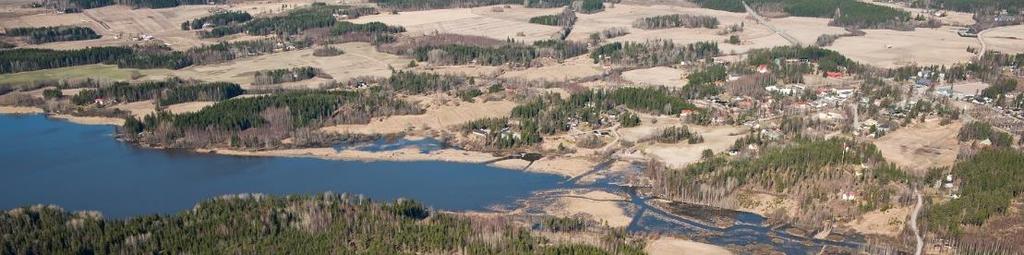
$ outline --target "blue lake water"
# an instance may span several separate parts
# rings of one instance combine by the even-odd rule
[[[249,193],[286,194],[327,192],[362,194],[377,200],[388,200],[403,197],[419,200],[435,208],[447,210],[484,210],[493,205],[511,204],[537,191],[563,187],[565,178],[559,176],[502,169],[482,165],[439,162],[358,162],[295,158],[273,158],[239,157],[138,148],[113,139],[113,126],[88,126],[48,119],[41,115],[0,115],[0,210],[35,204],[54,204],[72,211],[85,210],[101,211],[107,218],[119,218],[158,213],[172,213],[191,208],[196,202],[225,194]]]

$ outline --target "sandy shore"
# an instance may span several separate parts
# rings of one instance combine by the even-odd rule
[[[35,107],[8,106],[0,106],[0,114],[35,114],[44,113],[43,109]]]
[[[611,193],[604,191],[594,190],[592,191],[572,191],[559,197],[549,206],[544,210],[550,214],[563,217],[573,217],[580,214],[585,214],[600,222],[604,223],[611,227],[626,227],[631,223],[632,218],[624,209],[630,204],[627,198]]]
[[[63,114],[57,114],[55,115],[50,115],[51,118],[59,119],[68,121],[73,123],[85,125],[111,125],[120,126],[124,124],[124,119],[108,117],[79,116],[75,116]]]
[[[337,150],[329,148],[313,148],[258,151],[246,151],[226,149],[197,149],[196,152],[238,156],[289,157],[305,157],[332,160],[353,160],[370,162],[375,161],[435,161],[469,163],[480,163],[498,158],[490,153],[450,149],[437,150],[427,153],[423,153],[417,148],[404,148],[396,150],[376,152],[353,150]],[[546,158],[537,161],[525,170],[535,172],[554,174],[571,177],[586,171],[579,170],[591,165],[586,160],[578,159],[567,160],[563,159],[550,159]],[[529,163],[521,160],[504,160],[489,166],[520,170]]]

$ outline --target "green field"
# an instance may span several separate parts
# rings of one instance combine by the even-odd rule
[[[94,64],[88,65],[40,70],[0,75],[0,86],[12,86],[19,87],[33,84],[43,81],[54,81],[66,79],[86,78],[90,78],[106,80],[132,80],[133,73],[137,73],[136,77],[159,75],[166,74],[169,70],[161,69],[141,70],[137,69],[121,69],[114,65]]]

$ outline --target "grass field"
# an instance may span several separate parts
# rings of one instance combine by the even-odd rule
[[[136,72],[143,77],[150,76],[156,76],[164,74],[170,71],[162,69],[143,70],[131,69],[120,69],[113,65],[93,64],[95,65],[88,65],[60,68],[0,75],[0,85],[5,86],[21,86],[33,84],[34,82],[68,79],[79,79],[90,78],[108,80],[132,80],[132,74]]]

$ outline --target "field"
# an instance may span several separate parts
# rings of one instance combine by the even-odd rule
[[[878,139],[874,142],[887,160],[910,169],[912,173],[923,176],[928,167],[940,167],[952,165],[956,158],[958,151],[957,133],[962,125],[959,121],[945,126],[940,126],[937,120],[932,120],[899,129]]]
[[[686,85],[687,81],[685,77],[688,74],[683,70],[667,67],[653,67],[655,68],[638,69],[627,71],[622,73],[622,78],[635,84],[649,86],[682,87]]]
[[[723,255],[734,254],[723,247],[681,239],[670,237],[662,237],[647,243],[645,250],[648,254],[655,255],[691,254],[718,255]]]
[[[697,144],[687,144],[685,141],[677,144],[657,144],[644,149],[645,153],[671,167],[683,167],[691,163],[699,161],[704,150],[709,149],[715,153],[719,153],[723,152],[733,145],[735,140],[746,134],[744,127],[701,127],[691,126],[690,128],[704,137],[704,142]]]
[[[127,80],[131,80],[134,72],[142,77],[153,76],[160,76],[165,74],[170,71],[163,69],[152,69],[148,70],[128,69],[120,69],[113,65],[108,65],[97,64],[93,65],[89,65],[61,68],[50,69],[16,73],[10,74],[0,74],[0,84],[16,84],[23,85],[30,84],[41,81],[53,81],[67,79],[74,79],[89,78],[114,81]]]
[[[484,36],[499,40],[514,39],[518,41],[530,42],[554,38],[558,33],[560,27],[535,24],[527,22],[532,17],[560,13],[560,8],[541,9],[533,8],[525,8],[519,5],[513,5],[506,9],[499,6],[489,6],[474,8],[450,9],[403,12],[394,15],[388,14],[365,16],[351,21],[355,23],[363,23],[376,21],[394,25],[404,26],[407,30],[406,35],[413,36],[443,33]],[[492,8],[500,8],[502,12],[494,12]]]
[[[632,218],[626,214],[624,207],[628,205],[628,200],[618,195],[603,191],[570,191],[565,194],[560,194],[556,200],[545,209],[550,214],[563,217],[572,217],[578,215],[586,215],[599,222],[605,222],[608,226],[615,227],[624,227],[630,224]]]
[[[927,13],[922,9],[909,7],[902,4],[879,2],[868,0],[863,0],[861,1],[878,5],[891,7],[904,10],[908,12],[913,16],[920,14],[926,17],[935,18],[943,22],[943,24],[953,26],[968,26],[976,23],[973,19],[973,14],[963,12],[945,11],[945,17],[936,17]]]
[[[997,51],[1011,54],[1024,52],[1024,25],[1017,25],[1013,26],[997,27],[985,31],[982,35],[987,47],[987,50]]]
[[[240,59],[227,63],[221,64],[193,66],[172,72],[179,76],[205,80],[228,81],[238,83],[245,88],[249,87],[253,80],[252,74],[257,71],[305,66],[317,67],[338,81],[345,81],[352,78],[364,76],[386,77],[390,75],[389,66],[400,68],[408,64],[411,59],[400,56],[377,52],[369,43],[347,43],[334,46],[344,51],[342,55],[327,57],[318,57],[312,56],[313,49],[309,49],[290,51]],[[301,82],[305,84],[310,82]]]
[[[542,67],[531,68],[522,70],[509,71],[500,76],[501,78],[512,79],[537,80],[556,82],[570,81],[576,79],[601,75],[604,72],[601,66],[593,63],[587,54],[564,61],[564,63],[549,63]]]
[[[976,38],[959,37],[953,27],[942,27],[940,28],[918,28],[914,31],[877,30],[873,29],[865,30],[866,36],[844,37],[836,40],[833,45],[827,48],[834,50],[856,61],[884,68],[888,68],[911,64],[924,65],[949,65],[968,61],[975,55],[967,51],[968,47],[981,48]]]

